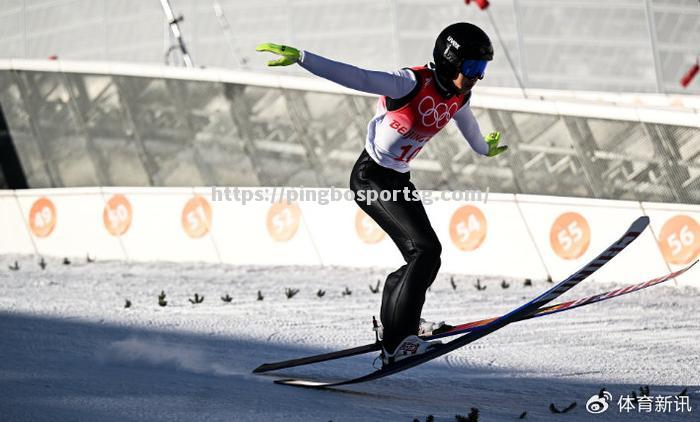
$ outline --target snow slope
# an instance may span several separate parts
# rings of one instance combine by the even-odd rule
[[[43,272],[31,256],[0,256],[0,420],[93,421],[232,421],[284,420],[297,421],[410,421],[432,415],[439,421],[453,420],[456,414],[467,415],[472,407],[479,408],[480,421],[513,421],[526,410],[526,421],[555,420],[700,420],[700,349],[699,290],[686,286],[658,286],[625,297],[552,316],[517,323],[434,362],[379,381],[331,391],[317,391],[274,385],[274,377],[306,375],[325,378],[350,377],[369,372],[374,355],[255,376],[250,371],[259,364],[372,342],[371,315],[377,314],[381,297],[368,289],[389,270],[316,267],[243,267],[207,264],[99,262],[90,264],[82,262],[66,266],[52,259]],[[509,280],[509,289],[500,288],[501,279],[481,279],[488,289],[476,291],[473,277],[455,276],[456,290],[451,287],[448,274],[441,274],[428,294],[424,317],[457,323],[497,315],[513,308],[551,286],[539,279],[526,288],[521,280]],[[615,402],[605,414],[594,416],[586,412],[584,403],[604,386],[616,398],[648,384],[653,395],[675,395],[688,386],[693,413],[620,415]],[[583,296],[662,274],[635,274],[631,268],[629,280],[619,284],[584,283],[561,299]],[[551,402],[561,409],[576,400],[578,406],[566,415],[555,415],[547,409]],[[196,292],[205,296],[203,304],[193,305],[186,300]],[[159,308],[156,297],[164,289],[169,306]],[[284,295],[285,287],[301,290],[290,300]],[[228,305],[218,298],[227,292],[234,298]],[[18,259],[20,271],[9,271],[6,267]],[[318,289],[327,290],[323,299],[315,296]],[[125,298],[132,300],[132,308],[124,309]],[[347,285],[352,295],[341,295]],[[255,300],[259,289],[265,300]]]

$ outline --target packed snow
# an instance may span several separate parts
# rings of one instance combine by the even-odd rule
[[[48,259],[44,270],[29,256],[0,256],[0,421],[174,421],[411,421],[433,415],[436,421],[451,421],[478,408],[478,421],[514,421],[527,411],[524,420],[640,420],[697,421],[700,410],[700,290],[671,282],[612,300],[557,314],[514,324],[435,361],[377,381],[331,390],[311,390],[273,384],[273,379],[299,376],[323,380],[349,378],[371,372],[376,353],[327,363],[256,375],[250,372],[261,363],[283,360],[372,342],[371,316],[378,315],[381,296],[369,290],[391,270],[330,267],[265,267],[175,263],[75,262],[65,266],[59,259]],[[459,323],[498,315],[526,302],[552,285],[543,280],[534,280],[530,288],[520,279],[507,279],[508,288],[501,287],[502,279],[455,275],[453,289],[449,274],[440,274],[427,296],[424,318]],[[616,399],[648,384],[651,395],[676,395],[687,387],[692,412],[620,413]],[[629,279],[611,285],[586,281],[560,299],[564,300],[585,296],[663,275],[637,273],[630,267]],[[607,412],[596,416],[586,412],[586,401],[604,387],[614,398]],[[578,405],[565,414],[554,414],[549,405],[562,409],[574,402]],[[197,293],[206,299],[198,305],[187,301]],[[158,306],[158,294],[165,291],[167,306]],[[234,299],[228,304],[219,298],[227,293]],[[287,299],[286,288],[300,291]],[[485,290],[474,288],[478,277]],[[18,260],[19,270],[7,268]]]

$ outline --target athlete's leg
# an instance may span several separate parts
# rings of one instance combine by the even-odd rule
[[[382,293],[382,301],[380,313],[380,319],[383,325],[385,324],[386,315],[390,315],[393,310],[394,302],[393,298],[403,278],[407,265],[404,265],[399,268],[387,276]]]
[[[417,333],[421,311],[425,300],[425,292],[434,280],[440,265],[441,245],[429,221],[421,201],[406,200],[402,192],[393,200],[385,201],[380,199],[368,204],[363,201],[357,201],[358,205],[392,238],[404,257],[406,264],[388,276],[384,287],[381,312],[381,318],[384,329],[384,346],[391,351],[406,336]],[[406,186],[412,193],[416,188],[409,180],[410,175],[379,166],[364,151],[353,168],[349,187],[356,193],[360,190],[379,192],[383,190],[400,191]]]

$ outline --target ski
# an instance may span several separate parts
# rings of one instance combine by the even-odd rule
[[[654,279],[617,289],[578,299],[547,306],[519,319],[521,321],[570,310],[635,292],[665,282],[681,275],[697,264],[698,260],[684,268]],[[364,354],[380,350],[382,344],[375,342],[366,345],[300,358],[278,362],[262,364],[252,372],[260,373],[317,363]],[[451,329],[435,335],[421,336],[425,340],[430,340],[467,333],[474,329],[494,321],[497,317],[482,319],[453,326]]]
[[[648,281],[643,282],[617,289],[582,298],[544,307],[531,314],[517,320],[520,321],[531,319],[574,309],[583,306],[603,301],[635,292],[639,291],[646,288],[657,285],[681,275],[697,264],[698,260],[681,269],[653,279]],[[428,340],[465,333],[496,320],[499,317],[493,317],[485,319],[470,322],[452,327],[451,329],[442,333],[421,338]]]
[[[261,373],[311,364],[329,361],[368,353],[380,350],[381,348],[381,343],[377,342],[352,348],[305,357],[278,362],[262,364],[253,370],[253,373]]]
[[[583,298],[544,307],[529,315],[522,317],[518,321],[549,315],[610,299],[662,283],[681,275],[698,262],[696,261],[685,268],[651,280],[633,285]],[[381,343],[375,342],[360,346],[326,353],[278,362],[263,364],[254,369],[252,373],[260,373],[334,360],[373,352],[381,350]],[[493,317],[456,325],[448,330],[438,334],[420,337],[425,340],[432,340],[467,333],[474,329],[487,324],[497,319],[499,317]]]
[[[391,364],[369,374],[348,380],[324,382],[300,379],[290,379],[276,380],[275,383],[287,385],[315,388],[322,388],[360,383],[378,379],[406,370],[446,354],[483,337],[513,322],[534,312],[574,287],[613,258],[639,236],[649,223],[649,218],[644,216],[637,219],[629,228],[623,236],[611,245],[603,252],[576,272],[539,296],[514,310],[449,342],[436,347],[426,353]]]

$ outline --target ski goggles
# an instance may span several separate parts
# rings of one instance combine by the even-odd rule
[[[460,70],[463,75],[470,79],[483,79],[486,67],[488,62],[485,60],[476,60],[468,59],[463,61],[460,67]]]

